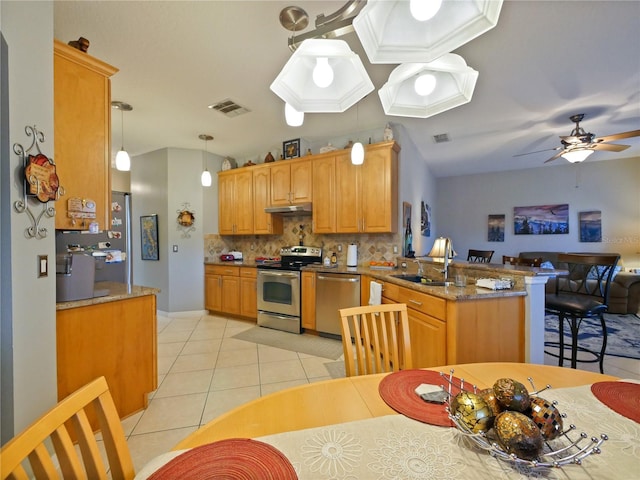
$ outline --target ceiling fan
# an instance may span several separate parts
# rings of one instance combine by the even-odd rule
[[[595,134],[587,132],[580,126],[580,122],[584,119],[584,114],[571,115],[570,120],[576,124],[575,128],[571,132],[568,136],[559,136],[562,146],[550,149],[516,155],[514,156],[520,156],[550,150],[558,150],[560,151],[544,162],[547,163],[552,162],[561,156],[572,163],[582,162],[595,151],[607,151],[618,152],[628,149],[630,145],[611,144],[610,142],[626,138],[640,136],[640,130],[636,130],[615,134],[600,137],[596,137]]]

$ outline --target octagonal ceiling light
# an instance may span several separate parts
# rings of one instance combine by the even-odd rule
[[[464,59],[460,55],[448,53],[429,63],[405,63],[395,68],[391,73],[387,82],[378,92],[386,115],[390,115],[421,118],[426,118],[464,104],[470,102],[478,77],[478,72],[467,65]],[[425,74],[433,76],[435,80],[435,86],[432,92],[426,95],[421,95],[416,92],[416,80]]]
[[[369,77],[358,55],[353,52],[345,41],[336,39],[307,39],[297,48],[269,88],[298,112],[312,113],[343,112],[374,90],[374,86]],[[314,80],[314,71],[320,63],[326,70],[327,64],[333,74],[333,78],[328,85],[320,81],[321,87]],[[318,58],[325,59],[318,62]]]
[[[443,0],[440,8],[432,18],[424,21],[417,20],[412,14],[409,0],[368,0],[366,5],[353,21],[353,26],[364,48],[371,63],[385,63],[428,62],[454,50],[494,27],[497,23],[503,0]]]

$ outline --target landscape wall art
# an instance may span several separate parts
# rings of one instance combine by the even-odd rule
[[[568,204],[558,204],[556,205],[549,205],[518,207],[514,207],[514,235],[536,235],[559,234],[569,234],[568,213]]]

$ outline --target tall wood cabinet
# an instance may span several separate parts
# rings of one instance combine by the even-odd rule
[[[91,222],[97,222],[100,229],[108,229],[110,225],[111,187],[110,183],[111,139],[111,101],[110,78],[118,69],[59,41],[54,39],[54,159],[58,176],[65,193],[56,203],[55,229],[87,230]]]
[[[397,231],[397,223],[398,153],[400,148],[396,143],[387,142],[366,146],[365,151],[365,160],[363,165],[351,165],[349,152],[345,152],[336,156],[336,233],[388,233]]]
[[[336,161],[334,156],[325,157],[316,159],[312,162],[313,194],[312,214],[313,228],[313,233],[336,233]]]
[[[252,234],[254,230],[253,219],[254,206],[253,203],[253,177],[251,169],[239,169],[220,172],[218,173],[219,217],[219,233],[222,235],[235,235]]]
[[[271,172],[269,164],[257,166],[252,169],[253,179],[253,211],[254,223],[253,234],[281,234],[283,231],[283,221],[282,216],[266,213],[264,209],[270,206],[271,178]]]

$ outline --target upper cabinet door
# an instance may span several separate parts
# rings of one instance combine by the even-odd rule
[[[335,156],[319,158],[312,162],[313,194],[313,202],[312,207],[313,211],[312,220],[314,233],[336,233],[336,196],[335,177],[336,165]]]
[[[294,160],[279,162],[271,165],[271,206],[277,206],[289,205],[297,203],[312,202],[312,168],[310,160],[302,159],[304,160]]]
[[[111,107],[110,77],[119,70],[55,39],[54,44],[54,157],[57,173],[65,193],[56,203],[55,229],[86,230],[94,220],[102,231],[110,229],[111,187],[110,183]]]
[[[366,150],[365,162],[361,171],[362,211],[363,226],[362,231],[370,233],[385,233],[397,231],[397,212],[398,208],[397,197],[397,184],[398,180],[397,169],[397,153],[395,149],[383,148],[372,146]]]

